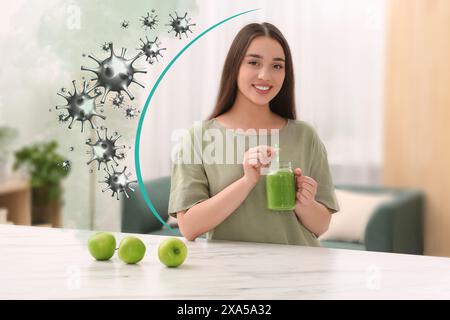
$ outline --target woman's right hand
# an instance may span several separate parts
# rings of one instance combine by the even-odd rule
[[[260,178],[261,178],[260,169],[269,167],[271,159],[273,158],[277,151],[275,148],[265,145],[261,145],[249,149],[244,155],[243,164],[244,174],[244,178],[251,183],[256,185]]]

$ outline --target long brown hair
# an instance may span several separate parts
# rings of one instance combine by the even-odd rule
[[[212,119],[230,110],[237,96],[237,78],[241,63],[250,44],[255,37],[264,36],[269,37],[275,40],[282,46],[285,56],[285,78],[282,87],[276,97],[271,100],[269,104],[271,111],[285,118],[292,119],[296,119],[294,88],[294,76],[292,58],[289,46],[286,40],[278,28],[269,23],[253,23],[247,25],[241,29],[234,39],[228,53],[224,64],[217,101],[214,110],[208,119]]]

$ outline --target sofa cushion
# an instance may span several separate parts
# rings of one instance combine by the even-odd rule
[[[364,240],[366,226],[370,218],[379,206],[385,203],[393,200],[393,196],[389,193],[375,194],[342,190],[336,189],[335,192],[341,210],[333,215],[331,221],[328,231],[323,234],[319,237],[319,241],[339,241],[360,243],[363,244]]]

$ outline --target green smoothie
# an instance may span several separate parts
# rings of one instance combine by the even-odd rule
[[[296,201],[296,196],[295,179],[294,174],[290,168],[279,168],[275,170],[270,172],[266,177],[266,185],[267,207],[268,209],[276,211],[291,211],[294,209]]]

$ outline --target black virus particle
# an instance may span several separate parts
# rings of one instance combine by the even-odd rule
[[[146,73],[146,71],[133,68],[133,63],[144,54],[142,52],[138,53],[133,59],[125,59],[126,48],[122,48],[121,56],[117,56],[114,52],[112,43],[109,43],[110,56],[104,60],[100,60],[91,55],[88,57],[97,62],[98,67],[94,69],[87,68],[82,66],[81,69],[95,73],[97,77],[91,80],[96,80],[94,86],[90,88],[88,92],[99,87],[103,87],[104,89],[103,96],[101,100],[102,105],[105,102],[107,94],[111,91],[120,93],[124,90],[132,101],[134,97],[128,89],[129,85],[133,82],[144,88],[144,85],[137,81],[134,77],[134,73]]]
[[[93,144],[90,140],[85,143],[91,147],[91,151],[88,151],[88,154],[90,154],[94,157],[87,163],[89,165],[91,162],[96,161],[98,162],[98,170],[100,170],[101,163],[107,164],[110,161],[112,161],[118,166],[116,159],[121,159],[121,157],[116,150],[120,149],[125,148],[125,145],[121,146],[116,146],[116,141],[122,136],[112,137],[114,136],[108,137],[107,130],[105,128],[105,136],[103,139],[100,135],[98,129],[96,132],[99,139]]]
[[[58,92],[57,94],[61,96],[66,99],[67,103],[65,106],[57,106],[56,109],[66,109],[69,114],[65,117],[59,117],[59,122],[65,122],[71,119],[69,126],[70,130],[72,127],[73,121],[77,120],[81,122],[81,132],[83,132],[84,124],[85,121],[89,121],[93,129],[96,129],[91,119],[95,116],[105,119],[107,118],[97,113],[95,99],[100,95],[98,94],[91,96],[88,94],[87,87],[86,81],[83,82],[83,90],[80,92],[77,91],[75,80],[73,81],[74,93],[68,92]]]
[[[118,156],[120,160],[124,160],[126,156],[126,154],[122,152],[118,153]]]
[[[61,164],[59,164],[61,168],[67,171],[70,170],[71,166],[71,162],[68,160],[63,161]]]
[[[152,14],[151,14],[147,12],[147,16],[143,16],[142,19],[139,20],[142,21],[142,28],[143,26],[146,30],[149,29],[155,29],[155,27],[157,24],[158,20],[156,19],[158,15],[154,15],[155,11],[156,10],[151,10]]]
[[[137,117],[140,112],[141,111],[131,106],[130,106],[126,108],[125,113],[125,114],[128,119],[132,119],[136,117]]]
[[[128,199],[129,197],[127,190],[128,189],[134,192],[135,190],[129,185],[138,182],[135,180],[130,182],[129,177],[132,175],[129,173],[125,173],[127,167],[125,166],[121,172],[116,171],[112,167],[112,174],[109,170],[108,165],[105,170],[108,175],[105,180],[99,182],[108,184],[108,187],[101,191],[104,192],[108,190],[112,190],[112,198],[115,194],[118,201],[119,199],[119,193],[124,193]]]
[[[108,50],[109,52],[109,46],[110,42],[106,42],[100,46],[102,50],[107,52]]]
[[[114,107],[121,108],[123,105],[124,100],[124,96],[119,93],[117,93],[115,97],[111,100]]]
[[[126,29],[129,27],[129,21],[125,20],[124,19],[121,23],[121,28]]]
[[[65,113],[62,113],[58,114],[57,118],[60,124],[61,123],[66,123],[69,119]]]
[[[140,39],[142,43],[142,47],[137,49],[142,51],[142,52],[146,57],[146,61],[147,61],[151,64],[155,63],[154,62],[154,58],[158,63],[158,55],[162,57],[163,57],[161,53],[162,50],[166,50],[166,48],[159,48],[160,43],[158,43],[158,37],[156,37],[154,41],[150,41],[146,35],[146,43],[144,40]]]
[[[197,24],[190,24],[190,19],[186,18],[187,14],[187,11],[183,17],[178,16],[177,12],[175,12],[176,16],[174,19],[170,13],[169,15],[172,20],[169,24],[165,24],[167,25],[172,27],[172,28],[168,33],[175,31],[175,36],[177,37],[178,36],[180,40],[181,38],[181,34],[184,33],[186,37],[188,37],[187,32],[188,31],[192,33],[193,33],[190,29],[191,26],[195,26]]]

